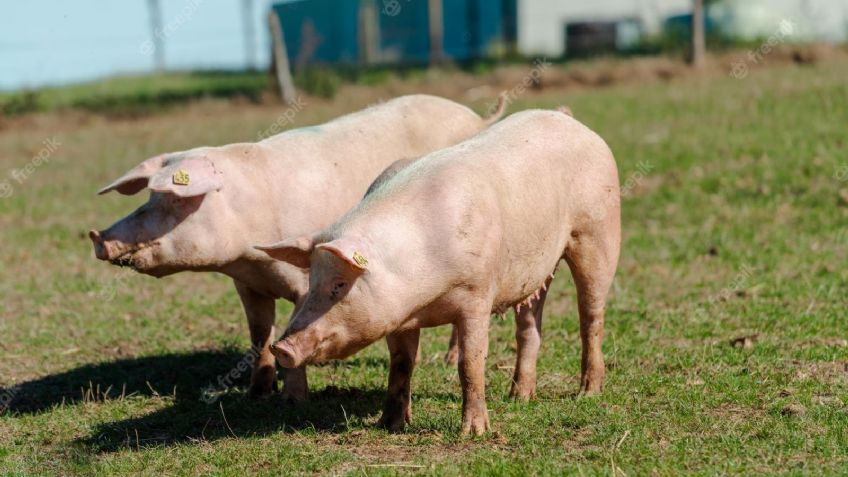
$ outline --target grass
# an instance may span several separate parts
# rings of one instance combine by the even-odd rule
[[[234,367],[247,349],[247,331],[236,295],[225,277],[189,273],[158,281],[95,262],[84,231],[110,223],[139,204],[139,198],[95,197],[94,191],[142,159],[163,151],[249,140],[276,120],[278,108],[211,105],[135,121],[90,120],[72,125],[55,115],[43,115],[0,134],[0,167],[12,195],[0,201],[0,258],[2,262],[0,329],[0,382],[14,398],[0,420],[0,475],[283,475],[306,474],[365,475],[729,475],[733,474],[838,475],[848,469],[848,350],[846,330],[848,183],[846,124],[848,120],[848,63],[841,61],[814,66],[759,69],[743,80],[715,77],[569,93],[553,92],[522,97],[510,109],[570,105],[578,117],[605,137],[617,155],[624,192],[622,257],[606,321],[607,386],[601,397],[577,400],[580,352],[574,293],[567,273],[559,274],[547,303],[537,400],[516,404],[506,398],[514,355],[511,320],[493,320],[488,368],[488,400],[494,431],[480,439],[459,437],[460,395],[457,374],[440,362],[449,329],[426,330],[422,339],[422,361],[414,376],[412,425],[401,435],[375,429],[387,373],[386,346],[378,343],[349,360],[310,369],[311,402],[294,405],[275,398],[258,402],[245,399],[246,376],[210,405],[202,400],[201,390]],[[321,121],[343,112],[330,103],[316,103],[297,115],[298,125]],[[11,174],[32,163],[50,137],[61,145],[19,183]],[[285,317],[291,306],[281,303],[278,312]]]
[[[154,112],[201,98],[218,98],[241,97],[257,102],[269,86],[269,75],[264,72],[245,73],[208,71],[202,72],[174,73],[119,77],[74,85],[10,93],[0,93],[0,112],[12,116],[30,112],[75,109],[117,115],[136,115]]]

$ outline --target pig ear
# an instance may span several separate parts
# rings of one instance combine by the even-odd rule
[[[116,190],[123,195],[132,195],[137,193],[147,187],[150,178],[161,169],[165,159],[165,155],[161,155],[146,160],[141,163],[129,171],[109,185],[96,192],[100,195]]]
[[[264,251],[270,256],[275,259],[286,262],[301,268],[310,268],[310,257],[313,247],[313,242],[311,238],[307,237],[299,237],[301,238],[287,239],[271,245],[263,246],[254,246],[254,248]]]
[[[205,157],[187,158],[173,163],[163,168],[150,179],[148,186],[153,191],[169,193],[182,197],[191,197],[203,195],[216,190],[220,190],[223,184],[221,173],[217,171],[212,161]]]
[[[315,248],[330,252],[346,264],[351,267],[352,270],[360,272],[367,270],[369,263],[367,256],[366,248],[359,240],[351,238],[342,238],[318,245]]]

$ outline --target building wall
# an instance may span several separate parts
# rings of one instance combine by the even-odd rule
[[[666,17],[691,11],[691,0],[548,0],[518,0],[518,48],[521,53],[529,55],[544,55],[550,57],[556,57],[564,54],[565,41],[564,32],[564,25],[571,22],[590,20],[609,20],[625,18],[639,18],[649,33],[659,31],[662,22]]]
[[[783,20],[791,22],[792,39],[799,41],[845,41],[848,37],[848,0],[721,0],[710,9],[709,14],[712,20],[722,25],[724,30],[737,37],[746,39],[767,38],[774,34]]]
[[[685,14],[691,11],[692,0],[518,0],[518,49],[522,54],[555,57],[563,55],[565,47],[564,25],[569,22],[592,20],[613,20],[625,18],[639,18],[648,34],[660,32],[663,21],[669,16]],[[781,19],[786,18],[798,26],[795,37],[800,40],[846,41],[848,34],[848,0],[723,0],[740,13],[735,16],[746,20],[733,30],[740,35],[759,37],[778,28]]]

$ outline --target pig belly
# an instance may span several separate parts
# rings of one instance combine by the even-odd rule
[[[564,253],[566,245],[557,243],[555,246],[549,247],[542,253],[531,259],[515,260],[509,260],[508,266],[502,271],[497,295],[494,302],[493,313],[500,314],[512,307],[529,304],[534,299],[538,299],[540,292],[547,288],[555,275],[557,267]]]
[[[499,312],[536,296],[549,282],[568,245],[572,228],[572,223],[562,184],[565,180],[559,173],[540,178],[530,173],[525,181],[516,180],[517,174],[512,172],[512,183],[516,190],[504,195],[513,199],[502,203],[501,220],[502,228],[500,261],[497,272],[498,288],[494,304],[495,311]],[[557,161],[551,161],[546,165],[548,170],[556,170]]]

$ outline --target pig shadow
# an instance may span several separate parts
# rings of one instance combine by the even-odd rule
[[[199,399],[203,387],[208,385],[220,375],[233,368],[244,357],[244,353],[233,349],[221,349],[133,358],[85,365],[65,372],[51,375],[19,384],[5,391],[13,396],[7,409],[14,414],[35,414],[47,411],[58,405],[72,405],[82,402],[135,396],[172,395],[176,392],[177,399]],[[236,384],[248,381],[243,376]]]
[[[262,436],[282,431],[288,433],[310,429],[319,432],[339,432],[349,427],[351,422],[375,421],[381,409],[385,393],[385,388],[358,389],[330,386],[311,392],[309,401],[300,404],[287,401],[278,393],[266,399],[249,399],[244,391],[249,383],[249,371],[235,380],[227,392],[211,397],[204,390],[244,359],[244,353],[230,349],[224,349],[126,359],[82,366],[69,371],[22,383],[6,391],[14,395],[7,409],[14,414],[37,414],[50,411],[57,406],[93,402],[127,400],[130,404],[135,396],[166,396],[171,405],[144,415],[97,425],[88,436],[75,441],[95,452],[112,452],[121,450],[174,445],[185,442],[211,441],[222,438]],[[372,359],[361,364],[387,369],[386,359]],[[141,411],[135,409],[131,411],[135,416]]]
[[[364,421],[376,421],[385,395],[385,389],[370,389],[340,388],[329,386],[321,390],[310,393],[309,402],[296,403],[283,399],[280,394],[262,400],[248,399],[245,393],[230,393],[213,402],[208,403],[200,400],[176,400],[172,406],[138,417],[101,424],[95,427],[88,437],[78,439],[77,443],[96,453],[108,453],[126,450],[141,450],[153,447],[167,447],[183,443],[209,442],[224,438],[243,438],[260,437],[281,432],[292,433],[303,431],[339,433],[353,426],[359,426]]]

